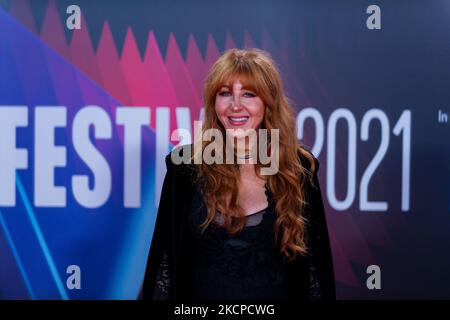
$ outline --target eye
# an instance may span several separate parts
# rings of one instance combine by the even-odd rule
[[[231,95],[231,92],[230,91],[222,90],[223,91],[219,91],[218,95],[221,96],[226,97]]]
[[[244,97],[248,97],[253,98],[251,97],[256,97],[256,94],[255,94],[251,92],[246,92],[243,94]]]

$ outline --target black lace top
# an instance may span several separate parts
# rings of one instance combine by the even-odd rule
[[[166,159],[167,172],[164,182],[148,260],[142,292],[142,299],[179,299],[196,300],[220,298],[225,299],[270,298],[276,299],[286,297],[286,283],[288,282],[288,299],[294,301],[305,299],[335,299],[334,277],[331,251],[321,193],[317,176],[319,162],[315,158],[314,182],[304,185],[307,203],[302,213],[306,219],[306,229],[308,253],[285,263],[273,244],[273,225],[275,217],[273,195],[266,189],[269,205],[266,209],[249,216],[247,220],[247,226],[242,233],[234,237],[229,237],[220,227],[220,217],[217,226],[211,224],[203,235],[197,226],[204,221],[206,213],[198,184],[194,183],[184,166],[175,166],[168,155]],[[310,163],[301,154],[299,159],[302,164]]]
[[[216,224],[210,224],[203,234],[199,226],[204,220],[206,216],[206,209],[199,194],[195,198],[190,213],[190,229],[194,236],[196,247],[194,258],[193,291],[194,299],[204,300],[211,299],[234,299],[238,300],[249,299],[288,299],[288,291],[287,272],[284,261],[280,254],[274,238],[273,226],[276,218],[274,205],[270,193],[266,187],[266,195],[268,199],[268,204],[267,208],[247,216],[245,229],[239,234],[235,236],[229,236],[225,229],[221,227],[221,215],[216,220]]]
[[[274,238],[273,226],[276,216],[274,199],[266,185],[267,208],[247,216],[246,227],[243,232],[236,236],[230,237],[223,228],[220,228],[220,217],[217,221],[218,225],[210,224],[203,234],[199,226],[206,218],[206,211],[201,194],[196,190],[189,214],[189,228],[195,244],[195,253],[192,257],[194,266],[192,276],[193,290],[191,298],[198,300],[224,300],[269,299],[274,300],[289,299],[288,290],[288,274],[284,260],[280,254]],[[168,254],[164,251],[159,267],[153,299],[160,300],[168,299],[171,284],[170,280]],[[322,299],[316,269],[310,258],[309,267],[309,299]]]

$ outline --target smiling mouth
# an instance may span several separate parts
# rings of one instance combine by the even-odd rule
[[[228,119],[231,125],[238,126],[244,125],[248,121],[249,117],[247,116],[243,116],[241,117],[228,117]]]

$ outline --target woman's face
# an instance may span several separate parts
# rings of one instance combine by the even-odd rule
[[[238,77],[228,83],[227,83],[220,89],[216,95],[215,104],[215,111],[220,121],[225,129],[244,129],[242,130],[252,129],[256,130],[259,129],[264,117],[264,103],[260,97],[256,95],[256,93],[244,87],[241,83],[239,77]]]

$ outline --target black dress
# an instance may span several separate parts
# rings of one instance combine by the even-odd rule
[[[221,225],[222,216],[218,215],[216,219],[216,223],[212,223],[202,232],[200,225],[206,218],[207,211],[199,191],[195,193],[189,216],[189,229],[194,238],[194,245],[196,249],[193,255],[193,298],[197,300],[279,300],[288,298],[288,282],[287,271],[284,259],[281,255],[274,236],[273,228],[276,217],[274,204],[270,192],[266,186],[266,194],[268,206],[264,209],[246,216],[246,227],[242,232],[231,237]]]
[[[180,301],[197,301],[203,298],[215,298],[217,293],[222,298],[250,298],[257,294],[268,294],[270,290],[256,294],[256,289],[249,289],[254,293],[227,292],[227,288],[216,289],[207,283],[205,279],[217,281],[227,272],[232,274],[235,267],[243,268],[238,273],[241,279],[247,279],[245,283],[239,282],[248,289],[254,281],[244,275],[249,265],[239,262],[223,264],[217,272],[221,275],[200,275],[199,269],[215,268],[211,265],[218,262],[205,259],[192,228],[191,216],[193,205],[198,199],[198,184],[193,180],[195,170],[190,165],[173,163],[170,154],[166,157],[167,172],[163,184],[160,202],[147,263],[141,295],[142,299],[166,299]],[[313,183],[306,182],[304,186],[307,204],[303,213],[307,221],[306,232],[309,254],[301,255],[283,265],[268,265],[264,267],[268,274],[274,271],[280,273],[280,278],[265,284],[266,288],[277,288],[273,298],[283,298],[285,293],[283,288],[286,283],[282,276],[287,274],[288,300],[297,301],[308,299],[335,299],[335,288],[332,258],[325,213],[317,173],[320,163],[314,158],[316,170],[310,171],[313,175]],[[235,251],[244,237],[251,243],[267,244],[261,250],[268,255],[273,254],[272,258],[266,258],[274,263],[278,261],[275,251],[270,251],[271,232],[263,231],[265,237],[250,237],[249,228],[239,238],[228,241],[228,249],[231,241]],[[274,211],[269,207],[265,213],[260,215],[264,217],[257,229],[269,228]],[[306,170],[310,170],[309,161],[299,152],[299,161]],[[181,155],[188,148],[193,149],[191,144],[172,151]],[[224,234],[214,249],[227,248],[223,244],[226,238]],[[256,270],[256,264],[251,264],[258,260],[248,258],[251,270]],[[258,272],[259,282],[264,277],[263,272]],[[221,255],[224,260],[235,255]],[[197,282],[203,277],[204,284]],[[203,245],[212,242],[206,241]]]

